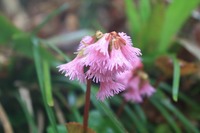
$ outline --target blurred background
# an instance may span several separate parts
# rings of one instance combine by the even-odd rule
[[[134,133],[200,133],[200,81],[200,6],[200,0],[192,0],[188,1],[176,0],[79,0],[0,0],[0,133],[67,133],[66,122],[73,122],[82,123],[85,91],[85,85],[81,84],[76,81],[70,81],[63,75],[58,72],[57,66],[62,63],[66,63],[75,57],[74,53],[76,50],[82,37],[89,35],[94,35],[96,30],[100,30],[105,33],[113,31],[122,32],[126,32],[132,39],[134,46],[140,48],[142,52],[142,58],[144,65],[144,70],[148,73],[151,84],[156,88],[156,92],[151,98],[145,98],[142,103],[127,103],[123,106],[123,99],[120,94],[103,102],[98,101],[95,96],[99,86],[94,85],[92,89],[91,104],[89,122],[89,127],[98,133],[123,133],[127,132]],[[123,108],[121,115],[117,115],[117,110],[121,107]]]

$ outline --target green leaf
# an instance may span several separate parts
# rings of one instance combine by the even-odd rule
[[[153,6],[150,17],[146,23],[144,24],[142,29],[141,30],[141,40],[138,42],[136,43],[140,43],[139,46],[143,52],[144,53],[150,58],[151,57],[152,59],[152,56],[149,57],[149,55],[156,55],[157,53],[157,51],[155,51],[155,47],[158,47],[159,43],[159,37],[161,33],[161,28],[162,30],[165,14],[165,6],[163,2],[158,2]]]
[[[134,6],[134,2],[131,0],[125,0],[125,9],[127,17],[129,23],[130,29],[132,36],[137,36],[137,35],[139,32],[141,28],[140,16],[139,15],[135,5]]]
[[[53,106],[54,105],[52,93],[51,79],[50,74],[50,70],[49,65],[47,61],[47,60],[44,59],[43,62],[44,78],[45,83],[44,81],[45,94],[47,102],[47,103],[49,106]]]
[[[139,6],[141,7],[139,9],[140,11],[141,20],[144,24],[149,18],[151,13],[151,9],[150,0],[140,0]]]
[[[21,34],[17,34],[13,35],[12,40],[13,40],[13,44],[12,46],[15,52],[19,53],[20,54],[29,58],[33,58],[33,53],[29,51],[32,51],[32,45],[33,45],[30,34],[24,33],[19,33]]]
[[[175,0],[171,2],[166,12],[165,22],[164,23],[161,34],[159,44],[158,50],[160,53],[165,52],[169,47],[172,40],[172,38],[180,29],[183,25],[186,20],[191,14],[192,11],[197,7],[200,2],[200,0],[191,0],[188,2],[184,2],[181,0]]]
[[[40,53],[39,44],[39,40],[37,38],[33,38],[32,40],[34,45],[33,46],[33,52],[35,65],[38,78],[40,90],[41,90],[43,101],[47,114],[48,117],[52,127],[54,131],[54,133],[58,133],[58,131],[56,125],[55,116],[54,116],[52,108],[47,105],[46,97],[44,89],[44,81],[45,83],[44,79],[43,74],[44,76],[44,71],[42,65],[42,57]]]
[[[33,44],[34,46],[32,39],[34,37],[27,33],[19,33],[21,34],[17,34],[12,37],[13,41],[13,45],[12,46],[15,52],[17,52],[17,53],[25,56],[32,59],[34,58],[33,55],[33,53],[29,51],[32,51],[33,47]],[[42,57],[46,59],[49,63],[53,64],[59,61],[57,61],[57,60],[49,50],[43,45],[39,45],[38,48],[40,53]],[[34,38],[38,40],[36,41],[41,41],[37,38],[36,37]]]
[[[179,88],[180,76],[180,65],[178,60],[174,55],[173,57],[174,68],[173,75],[173,83],[172,90],[173,100],[176,101],[178,100],[178,92]]]

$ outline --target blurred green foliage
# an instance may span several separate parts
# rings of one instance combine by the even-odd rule
[[[155,56],[155,57],[163,54],[168,52],[167,51],[172,43],[173,39],[183,25],[184,23],[191,14],[195,7],[199,4],[199,0],[192,0],[189,2],[184,2],[181,0],[177,0],[171,1],[169,5],[167,5],[161,0],[152,1],[148,0],[142,0],[138,1],[138,5],[136,8],[136,6],[132,0],[125,0],[126,8],[126,13],[129,21],[130,31],[132,35],[134,38],[135,45],[140,48],[143,52],[145,57],[146,56]]]
[[[79,83],[75,81],[69,81],[63,76],[57,73],[56,66],[62,62],[49,51],[52,50],[68,62],[70,58],[63,53],[55,44],[58,41],[73,41],[73,39],[79,39],[84,35],[89,35],[94,31],[88,30],[76,32],[55,38],[47,39],[38,38],[36,33],[55,16],[68,9],[69,5],[64,5],[54,11],[48,16],[44,20],[40,25],[33,30],[33,32],[27,33],[16,28],[4,15],[0,14],[0,46],[2,46],[12,50],[18,54],[13,55],[12,59],[25,58],[31,62],[22,66],[23,73],[29,73],[26,75],[38,75],[31,77],[31,82],[26,81],[26,77],[22,82],[26,84],[36,84],[36,88],[40,88],[39,96],[35,97],[32,95],[32,99],[37,101],[33,106],[34,110],[36,112],[42,108],[46,115],[45,124],[45,130],[49,133],[65,133],[67,132],[64,125],[58,124],[57,112],[53,106],[53,100],[56,99],[59,101],[59,105],[63,112],[66,122],[73,121],[82,122],[82,113],[83,99],[81,98],[85,91],[85,85]],[[96,99],[95,95],[98,89],[93,85],[91,100],[93,106],[90,112],[89,122],[89,126],[98,133],[124,133],[128,131],[140,133],[147,133],[151,132],[160,133],[167,133],[172,132],[179,133],[183,132],[188,133],[200,133],[199,128],[197,123],[200,119],[199,113],[200,109],[198,103],[187,95],[179,91],[179,101],[184,102],[188,112],[182,111],[180,107],[176,104],[170,101],[171,87],[168,83],[162,83],[157,89],[157,93],[149,100],[148,104],[162,116],[164,120],[160,123],[150,120],[147,116],[148,111],[152,112],[152,110],[145,110],[142,106],[135,104],[126,104],[124,108],[124,112],[120,117],[116,115],[116,109],[119,107],[123,100],[119,97],[115,97],[110,100],[104,102],[100,102]],[[168,5],[159,0],[155,1],[145,0],[140,0],[137,4],[130,0],[125,0],[125,12],[126,12],[129,25],[129,29],[134,40],[135,46],[141,48],[144,58],[150,58],[150,64],[153,65],[153,60],[157,57],[164,54],[169,54],[168,50],[172,44],[173,39],[190,15],[192,11],[200,2],[199,0],[193,0],[185,2],[181,0],[175,0]],[[20,106],[19,110],[23,111],[23,115],[17,114],[24,118],[17,124],[17,120],[11,121],[11,124],[16,132],[27,133],[29,128],[32,133],[38,133],[37,117],[35,113],[33,117],[29,112],[25,103],[19,94],[18,89],[15,85],[15,77],[14,73],[9,73],[8,77],[1,79],[0,86],[0,96],[1,100],[4,104],[5,99],[16,99]],[[175,57],[174,62],[175,69],[174,74],[173,95],[175,100],[177,100],[180,74],[179,65],[177,65],[177,60]],[[25,123],[28,123],[28,128],[23,131],[18,129]],[[10,120],[17,118],[8,111],[7,113]],[[34,63],[34,69],[29,70],[28,68],[32,66]],[[9,68],[14,70],[16,66],[14,65]],[[63,94],[61,87],[65,89],[65,94]],[[2,82],[9,79],[10,83]],[[19,76],[23,74],[19,72],[16,72]],[[38,100],[41,107],[38,108]],[[69,104],[71,100],[73,104]],[[39,89],[36,90],[37,94]],[[0,67],[0,73],[2,68]],[[157,80],[152,78],[151,80]],[[33,90],[28,91],[35,92]]]

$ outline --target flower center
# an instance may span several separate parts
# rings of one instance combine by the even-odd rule
[[[112,32],[110,32],[106,39],[106,40],[110,41],[111,48],[112,47],[116,48],[114,49],[118,49],[122,46],[127,44],[126,43],[124,39],[120,37],[118,33],[114,31]]]

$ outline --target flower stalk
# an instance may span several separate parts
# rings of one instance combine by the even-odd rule
[[[87,85],[86,92],[85,101],[84,114],[83,125],[84,133],[87,133],[88,123],[89,112],[90,104],[90,99],[91,85],[91,79],[87,79]]]

